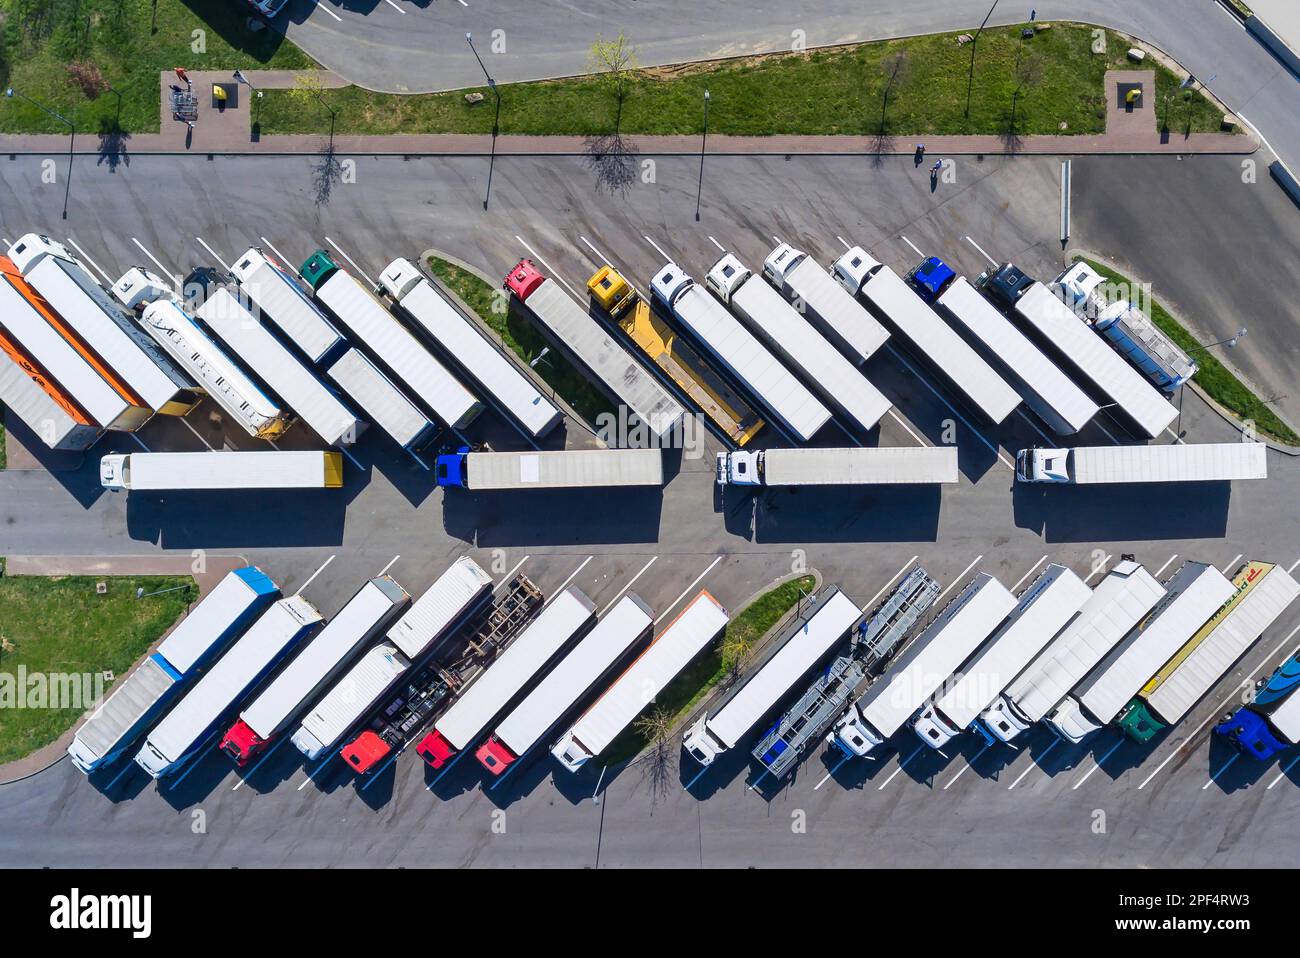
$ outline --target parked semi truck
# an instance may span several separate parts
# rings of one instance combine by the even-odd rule
[[[705,283],[775,354],[813,386],[824,402],[839,412],[850,426],[862,433],[869,432],[893,406],[840,351],[824,337],[772,286],[757,277],[732,253],[725,253],[707,272]]]
[[[1056,449],[1031,448],[1018,451],[1016,459],[1016,478],[1023,482],[1070,484],[1135,483],[1250,480],[1267,478],[1267,446],[1261,442],[1245,441],[1223,443],[1109,446]]]
[[[736,380],[800,441],[807,442],[831,419],[830,412],[761,342],[675,263],[669,262],[656,273],[651,284],[654,296]]]
[[[1213,732],[1227,741],[1240,752],[1263,762],[1300,742],[1300,697],[1294,694],[1300,683],[1300,653],[1284,661],[1268,680],[1257,683],[1253,700],[1225,716]]]
[[[1006,264],[977,276],[976,285],[997,304],[1025,324],[1038,343],[1051,354],[1062,359],[1143,435],[1152,438],[1159,436],[1177,416],[1177,409],[1140,373],[1112,349],[1067,305],[1046,286],[1033,280],[1012,264]]]
[[[956,680],[939,691],[923,708],[913,723],[913,728],[924,743],[937,750],[967,730],[982,731],[977,719],[1048,643],[1080,611],[1092,591],[1070,568],[1054,563],[1048,566],[1021,595],[1015,607],[992,637],[962,669]],[[985,741],[991,745],[994,741],[985,733]]]
[[[493,776],[501,776],[517,761],[523,758],[582,700],[601,684],[604,680],[654,628],[654,612],[638,595],[629,592],[623,596],[600,620],[547,674],[533,689],[496,727],[494,732],[475,754],[479,761]]]
[[[145,406],[161,414],[183,416],[201,402],[203,393],[118,306],[114,300],[85,267],[62,245],[45,236],[29,232],[9,247],[8,257],[30,284],[78,335],[130,388]]]
[[[929,257],[908,273],[906,279],[921,298],[935,307],[978,353],[1014,387],[1029,408],[1053,431],[1061,435],[1077,434],[1096,414],[1100,407],[1030,340],[971,285],[937,257]]]
[[[1080,314],[1122,355],[1126,358],[1160,389],[1171,392],[1192,379],[1198,369],[1197,363],[1129,300],[1111,299],[1107,295],[1109,285],[1099,273],[1084,262],[1077,262],[1057,276],[1052,286],[1062,292],[1064,301]]]
[[[392,578],[386,575],[370,579],[282,671],[241,711],[238,719],[223,736],[219,747],[242,768],[266,748],[339,674],[359,651],[373,639],[410,602],[410,595]]]
[[[302,265],[301,274],[311,286],[316,300],[323,305],[395,376],[417,400],[453,429],[463,429],[479,416],[484,406],[386,307],[364,284],[340,267],[322,250],[318,250]]]
[[[522,259],[505,278],[504,285],[541,325],[550,340],[592,377],[601,389],[638,419],[658,443],[680,427],[686,410],[635,358],[620,342],[561,288],[560,284],[542,275],[530,259]]]
[[[1045,722],[1057,735],[1075,744],[1111,723],[1156,670],[1174,654],[1233,594],[1234,588],[1230,581],[1213,566],[1190,561],[1183,564],[1165,583],[1166,593],[1150,613],[1102,659],[1046,717]]]
[[[200,752],[222,723],[275,667],[302,641],[318,629],[324,618],[313,605],[297,594],[279,600],[270,606],[201,678],[149,734],[134,761],[154,779],[176,772]]]
[[[196,317],[221,340],[270,391],[293,410],[328,446],[345,446],[354,444],[367,426],[338,397],[324,386],[314,373],[244,307],[230,288],[218,285],[209,290],[206,300],[196,309]]]
[[[1020,403],[1020,396],[959,336],[941,320],[893,270],[874,259],[861,247],[852,247],[835,262],[834,271],[837,282],[901,334],[905,343],[950,382],[980,415],[996,424],[1005,420]]]
[[[443,435],[440,427],[417,407],[366,355],[357,349],[351,347],[327,369],[328,375],[357,406],[371,422],[391,438],[423,468],[429,468],[421,455]]]
[[[605,264],[588,280],[588,290],[593,300],[623,331],[628,337],[714,424],[735,445],[743,447],[761,430],[765,422],[736,390],[682,337],[657,315],[648,302],[611,266]]]
[[[380,275],[380,284],[406,315],[470,376],[487,395],[534,439],[545,436],[563,420],[563,415],[501,349],[489,342],[479,330],[434,288],[415,265],[406,259],[399,258],[390,263]]]
[[[595,488],[625,486],[663,486],[663,455],[660,449],[609,449],[508,452],[473,452],[462,446],[457,452],[438,456],[435,469],[438,486],[456,487],[479,491],[554,488]]]
[[[777,486],[954,483],[958,481],[957,451],[955,447],[930,447],[775,448],[762,450],[719,452],[716,459],[716,480],[719,485]]]
[[[829,341],[856,365],[860,365],[883,346],[890,334],[863,306],[836,281],[829,271],[821,267],[808,254],[785,243],[779,243],[764,261],[763,275],[778,291],[782,292],[817,329]]]
[[[882,677],[867,688],[865,692],[836,723],[828,739],[850,757],[864,757],[899,731],[929,699],[985,641],[1016,606],[1016,598],[992,575],[980,573],[950,602],[921,634],[902,650]]]
[[[105,455],[100,462],[100,484],[111,491],[197,491],[297,489],[335,489],[343,486],[342,456],[338,451],[281,451],[277,450],[247,451],[212,451],[159,453],[143,452]]]
[[[257,310],[260,315],[266,317],[313,364],[322,363],[342,350],[345,337],[313,302],[294,278],[289,268],[257,247],[252,247],[236,259],[231,269],[241,292]]]
[[[196,677],[279,596],[278,586],[257,567],[251,566],[229,572],[187,615],[129,677],[107,697],[86,722],[78,728],[67,751],[74,765],[87,775],[109,765],[121,757],[194,681]]]
[[[520,636],[460,694],[455,702],[435,723],[434,728],[417,746],[417,752],[429,766],[442,770],[461,753],[479,741],[493,723],[550,664],[584,632],[595,618],[595,606],[581,590],[571,587],[553,598]]]
[[[1156,604],[1164,594],[1164,587],[1138,562],[1125,557],[1100,582],[1078,613],[1007,687],[992,705],[981,713],[980,720],[987,731],[999,741],[1008,742],[1046,716],[1070,691]]]
[[[68,395],[42,371],[0,327],[0,408],[7,409],[51,449],[57,451],[84,451],[96,442],[103,431]]]
[[[734,748],[768,715],[778,707],[783,698],[839,645],[862,617],[862,611],[837,586],[831,586],[803,604],[808,611],[801,609],[779,635],[769,643],[755,669],[723,697],[719,704],[705,713],[686,732],[683,743],[685,751],[703,766],[709,766],[724,752]]]
[[[1278,618],[1300,593],[1300,586],[1282,566],[1251,559],[1233,575],[1234,594],[1141,688],[1116,719],[1116,724],[1126,736],[1138,743],[1147,742],[1163,730],[1176,724],[1205,696]]]
[[[119,378],[25,279],[7,257],[0,256],[0,327],[81,408],[94,423],[104,429],[135,432],[150,419],[153,412],[125,381]]]
[[[589,761],[601,755],[636,718],[652,704],[665,687],[723,633],[729,619],[729,612],[707,591],[701,590],[602,695],[584,711],[551,749],[551,754],[568,770],[577,772]]]
[[[126,309],[133,311],[141,328],[187,373],[224,412],[250,436],[271,440],[278,439],[289,426],[289,417],[228,354],[221,349],[183,308],[181,300],[172,293],[163,279],[141,267],[132,267],[113,285],[113,293]]]

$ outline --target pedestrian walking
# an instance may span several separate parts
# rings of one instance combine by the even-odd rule
[[[931,173],[936,176],[941,171],[943,163],[942,160],[936,160],[931,169]]]
[[[923,143],[918,143],[916,146],[914,158],[914,165],[919,167],[924,158],[925,151],[925,147]]]

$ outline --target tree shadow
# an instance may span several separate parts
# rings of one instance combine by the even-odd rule
[[[595,174],[597,191],[603,191],[611,194],[626,195],[627,190],[637,180],[637,168],[636,157],[639,153],[639,149],[634,142],[618,133],[587,137],[584,148],[586,165]]]
[[[329,141],[321,148],[312,164],[312,194],[314,203],[319,208],[329,204],[335,185],[342,180],[342,164],[338,157],[331,137]]]
[[[97,165],[106,166],[110,173],[115,173],[119,165],[129,167],[131,160],[127,145],[132,136],[122,128],[116,119],[102,118],[98,134],[99,144]]]

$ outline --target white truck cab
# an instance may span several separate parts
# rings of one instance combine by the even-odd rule
[[[123,491],[127,489],[129,484],[129,459],[127,454],[109,454],[101,457],[100,468],[100,477],[102,487],[111,491]]]
[[[806,257],[806,253],[796,249],[787,243],[780,243],[765,259],[763,267],[763,275],[777,290],[783,290],[785,285],[785,276]]]
[[[997,740],[1006,743],[1030,728],[1032,723],[1027,722],[1019,717],[1005,697],[999,697],[997,701],[981,714],[980,720],[983,725]]]
[[[694,280],[679,266],[675,263],[670,261],[658,271],[651,281],[651,286],[654,296],[658,298],[665,307],[671,308],[674,302],[688,289],[694,285]]]
[[[705,282],[706,286],[725,303],[730,304],[732,296],[735,292],[752,274],[750,270],[742,264],[734,254],[726,253],[712,266],[706,275]]]
[[[683,740],[683,747],[701,766],[708,767],[722,753],[728,750],[726,746],[715,737],[707,727],[708,714],[706,714],[687,730]]]
[[[1074,744],[1078,744],[1086,737],[1102,727],[1089,719],[1078,702],[1072,697],[1067,697],[1044,719],[1049,727],[1061,737]]]
[[[762,451],[731,451],[717,453],[716,464],[716,482],[721,485],[741,485],[758,486],[763,484],[762,471]]]
[[[851,248],[834,263],[833,272],[836,281],[853,296],[857,296],[868,279],[883,265],[873,258],[860,245]]]
[[[961,733],[961,729],[954,728],[936,709],[933,702],[922,711],[913,724],[916,733],[925,743],[938,750]]]
[[[856,703],[846,714],[837,721],[832,731],[826,738],[829,743],[835,745],[858,757],[866,757],[871,750],[885,741],[862,717]]]
[[[1070,449],[1053,449],[1031,448],[1018,451],[1016,459],[1016,477],[1021,482],[1040,482],[1069,483],[1071,479],[1069,469],[1069,461]]]
[[[112,286],[112,292],[119,302],[129,310],[135,311],[155,301],[175,298],[166,281],[145,268],[137,266],[130,269]]]
[[[1096,312],[1107,305],[1104,295],[1098,295],[1098,288],[1104,283],[1104,278],[1096,271],[1085,263],[1078,262],[1061,273],[1050,286],[1058,290],[1063,301],[1081,316],[1095,317]]]

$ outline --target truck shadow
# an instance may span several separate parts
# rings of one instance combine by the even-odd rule
[[[758,543],[873,541],[923,542],[936,540],[942,495],[938,486],[858,486],[854,487],[777,488],[768,489],[755,496],[753,502],[753,540]]]
[[[445,491],[443,514],[444,530],[452,536],[482,548],[571,544],[657,543],[664,497],[661,489],[640,488],[586,489],[547,489],[480,492],[450,488]]]
[[[130,437],[120,433],[106,433],[86,453],[53,451],[15,415],[5,415],[4,420],[9,440],[20,445],[39,470],[47,473],[56,481],[85,509],[89,509],[105,492],[99,482],[99,461],[102,456],[114,452],[127,452],[136,447]],[[7,467],[11,471],[21,471],[23,464],[12,460]]]
[[[1134,484],[1119,486],[1046,486],[1017,482],[1012,490],[1015,526],[1040,534],[1049,543],[1223,538],[1226,533],[1232,486],[1229,482]]]
[[[1239,751],[1221,737],[1211,733],[1208,744],[1208,769],[1215,788],[1225,795],[1246,789],[1257,783],[1266,776],[1271,780],[1279,769],[1279,762],[1274,760],[1260,761]],[[1291,761],[1289,753],[1281,753],[1282,764]]]

